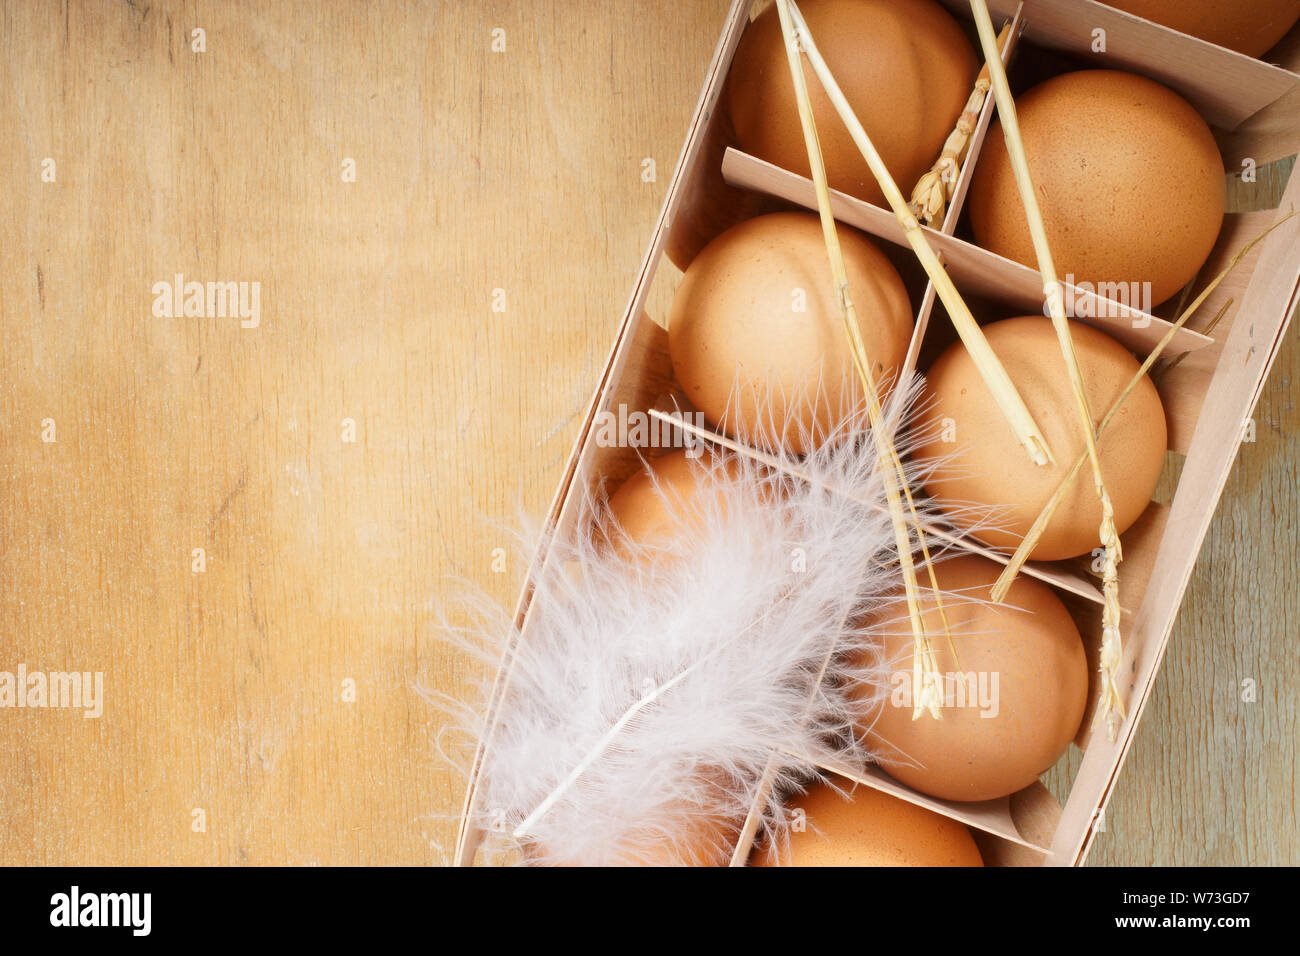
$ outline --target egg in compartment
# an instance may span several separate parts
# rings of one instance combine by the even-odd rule
[[[974,50],[958,22],[934,0],[803,0],[798,4],[813,38],[845,96],[904,195],[937,158],[963,110],[979,69]],[[810,170],[777,9],[770,5],[746,29],[729,72],[729,108],[741,149],[776,165],[806,176]],[[813,111],[831,187],[877,205],[885,203],[880,187],[820,84],[805,65]]]
[[[672,450],[645,464],[619,485],[608,500],[603,532],[609,544],[617,551],[628,554],[638,551],[648,554],[672,549],[676,542],[689,535],[692,527],[724,505],[725,497],[713,487],[714,468],[731,468],[735,466],[713,461],[712,453],[698,445],[693,448]]]
[[[931,366],[914,426],[920,438],[914,454],[930,463],[924,487],[955,527],[998,549],[1015,549],[1086,447],[1075,399],[1053,325],[1044,316],[1020,316],[984,326],[986,338],[1044,434],[1055,459],[1053,466],[1037,466],[1027,458],[984,384],[970,355],[960,343],[950,346]],[[1168,431],[1161,399],[1148,376],[1142,377],[1098,440],[1101,469],[1113,507],[1116,530],[1122,534],[1146,510],[1164,467]],[[1080,468],[1030,556],[1039,560],[1060,560],[1085,554],[1100,546],[1101,507],[1088,466]],[[1103,418],[1139,370],[1139,363],[1120,343],[1094,328],[1072,321],[1070,328],[1090,410],[1096,423]]]
[[[1021,574],[1001,604],[991,602],[991,589],[1003,566],[980,556],[965,555],[937,562],[935,569],[951,642],[946,638],[934,591],[922,589],[921,611],[934,650],[943,705],[938,719],[927,712],[913,720],[913,639],[905,604],[901,599],[878,614],[879,644],[860,652],[884,672],[884,694],[873,693],[861,729],[889,775],[924,794],[953,801],[978,801],[1007,796],[1031,784],[1060,758],[1078,731],[1088,701],[1089,675],[1083,642],[1069,611],[1047,585]]]
[[[820,220],[816,215],[794,212],[768,214],[743,222],[714,239],[689,266],[673,299],[668,322],[669,349],[675,374],[689,401],[709,420],[735,439],[800,454],[834,434],[863,400],[829,266]],[[901,276],[881,250],[861,232],[841,226],[838,231],[859,331],[882,399],[904,363],[913,328],[912,307]]]
[[[972,835],[962,823],[883,792],[861,785],[844,794],[826,783],[818,783],[786,805],[786,813],[797,818],[800,826],[792,827],[787,846],[779,850],[767,845],[756,848],[751,859],[752,866],[839,867],[979,867],[984,865]]]
[[[666,452],[635,470],[610,494],[600,526],[606,547],[625,560],[639,564],[652,574],[674,573],[692,560],[693,533],[702,522],[723,518],[730,499],[717,484],[735,477],[741,466],[733,456],[717,456],[706,446],[696,445]],[[659,810],[658,819],[672,823],[670,833],[646,827],[634,828],[613,845],[603,847],[597,857],[556,856],[547,862],[564,866],[722,866],[728,864],[743,822],[743,815],[734,818],[716,809],[726,802],[713,798],[693,802],[683,799]],[[702,768],[682,789],[683,793],[705,793],[726,786],[728,777],[718,769]]]
[[[1211,129],[1188,102],[1167,87],[1139,75],[1115,70],[1086,70],[1063,74],[1040,83],[1016,98],[1016,110],[1024,147],[1058,277],[1148,312],[1193,279],[1210,254],[1222,227],[1226,193],[1225,168]],[[993,123],[976,164],[968,200],[971,227],[979,245],[1006,258],[1033,266],[1037,261],[1000,123]]]

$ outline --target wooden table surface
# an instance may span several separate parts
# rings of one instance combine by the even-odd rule
[[[515,514],[545,509],[605,356],[666,190],[725,10],[724,0],[424,3],[13,2],[0,22],[0,670],[103,672],[103,716],[93,720],[72,709],[0,709],[0,862],[36,864],[430,864],[447,860],[464,782],[438,759],[440,715],[422,690],[463,695],[481,669],[441,649],[434,628],[454,574],[508,602],[521,569],[495,562]],[[1298,414],[1290,386],[1300,367],[1294,329],[1271,378],[1201,562],[1091,863],[1299,863],[1296,679]],[[258,324],[227,315],[155,316],[156,283],[260,282]]]

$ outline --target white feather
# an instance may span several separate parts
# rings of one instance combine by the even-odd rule
[[[870,758],[857,728],[873,697],[863,687],[883,692],[883,670],[863,670],[869,655],[846,653],[868,638],[861,623],[899,588],[896,551],[876,449],[866,433],[825,443],[803,459],[784,458],[784,465],[809,480],[796,480],[739,455],[713,459],[709,472],[717,495],[702,494],[703,514],[679,533],[658,560],[602,546],[608,530],[586,521],[579,533],[546,541],[547,560],[533,578],[529,628],[509,664],[510,682],[482,761],[475,817],[495,851],[523,848],[532,863],[613,864],[668,859],[697,862],[702,838],[714,862],[725,862],[766,770],[775,772],[776,785],[760,804],[762,837],[780,840],[783,820],[778,801],[829,762],[861,766]],[[897,424],[915,396],[915,388],[896,390],[888,420]],[[515,638],[508,628],[495,632],[498,643]]]

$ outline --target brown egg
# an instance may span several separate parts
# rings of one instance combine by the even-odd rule
[[[959,342],[946,350],[927,372],[922,406],[914,422],[920,440],[915,455],[938,462],[924,486],[953,523],[993,547],[1015,549],[1086,446],[1076,404],[1051,320],[1039,315],[1006,319],[984,327],[985,336],[1043,432],[1056,464],[1038,467],[1029,460],[1004,419],[965,348]],[[1098,442],[1103,476],[1113,505],[1116,528],[1121,534],[1145,511],[1163,469],[1167,440],[1166,421],[1158,393],[1146,376],[1130,394]],[[1040,560],[1059,560],[1084,554],[1100,546],[1101,507],[1094,490],[1090,466],[1084,464],[1030,556]],[[1072,336],[1093,420],[1099,423],[1140,366],[1117,341],[1090,327],[1071,322]]]
[[[612,546],[627,553],[630,546],[652,549],[668,545],[695,526],[726,500],[720,492],[713,490],[714,498],[711,502],[706,496],[710,491],[712,468],[710,453],[701,448],[694,456],[685,449],[670,451],[653,460],[624,481],[610,497],[607,506],[607,516],[615,523],[605,529]],[[734,464],[729,461],[723,468],[734,469]]]
[[[861,394],[831,276],[819,218],[809,213],[775,213],[743,222],[714,239],[687,269],[671,306],[668,334],[672,364],[689,400],[709,419],[732,436],[772,448],[781,443],[796,454],[806,451],[804,436],[820,442],[844,417]],[[877,381],[884,394],[905,359],[913,327],[912,309],[902,279],[883,253],[860,232],[841,226],[838,232],[860,330]]]
[[[804,795],[791,801],[786,811],[804,813],[803,829],[791,832],[788,851],[780,856],[761,846],[755,851],[752,866],[839,867],[982,867],[983,862],[969,830],[960,822],[866,786],[857,786],[847,798],[826,784],[816,784]]]
[[[1092,284],[1097,292],[1147,310],[1169,298],[1192,279],[1210,254],[1222,226],[1226,188],[1223,162],[1209,127],[1188,103],[1168,88],[1141,76],[1113,70],[1090,70],[1059,75],[1034,87],[1015,100],[1023,141],[1057,272],[1064,280]],[[970,221],[979,246],[1032,267],[1037,261],[999,122],[989,132],[976,167],[969,196]]]
[[[1047,585],[1021,574],[1012,586],[1003,605],[991,604],[991,588],[1003,566],[979,556],[963,556],[939,562],[935,568],[956,655],[954,660],[931,590],[922,591],[923,620],[933,644],[945,697],[940,720],[926,713],[914,721],[911,696],[913,641],[905,604],[900,601],[880,613],[884,634],[879,661],[891,670],[886,697],[879,702],[867,739],[880,750],[882,766],[891,776],[923,793],[948,800],[979,801],[1008,795],[1027,787],[1058,760],[1076,734],[1087,703],[1089,676],[1082,640],[1069,612]]]
[[[799,4],[811,34],[852,108],[905,196],[939,156],[970,95],[978,68],[972,45],[954,19],[934,0],[803,0]],[[777,10],[774,5],[762,12],[744,32],[729,75],[729,108],[741,149],[806,177],[810,170]],[[830,187],[882,206],[884,196],[868,166],[810,68],[804,64]]]
[[[1253,57],[1259,57],[1277,43],[1300,18],[1300,0],[1106,0],[1108,5]]]

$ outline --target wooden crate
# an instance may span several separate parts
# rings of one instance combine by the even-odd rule
[[[1164,354],[1184,357],[1157,382],[1168,418],[1170,450],[1182,465],[1170,503],[1154,502],[1124,537],[1120,580],[1125,648],[1122,685],[1128,712],[1114,741],[1086,715],[1076,744],[1085,752],[1063,808],[1040,782],[1006,798],[978,803],[947,802],[915,792],[874,768],[824,768],[970,825],[989,865],[1077,865],[1083,862],[1154,682],[1192,568],[1282,335],[1300,299],[1300,216],[1274,230],[1209,298],[1191,324],[1203,324],[1230,302],[1212,333],[1181,329]],[[617,482],[639,466],[638,450],[604,446],[593,439],[595,417],[603,410],[690,407],[673,378],[665,332],[647,312],[648,302],[666,303],[685,266],[708,241],[734,223],[779,206],[817,209],[811,181],[737,150],[719,104],[732,58],[751,13],[752,0],[735,0],[726,20],[679,162],[612,350],[553,501],[548,522],[561,530],[585,518],[577,488]],[[994,19],[1013,24],[1003,57],[1014,77],[1018,53],[1031,54],[1041,62],[1125,69],[1154,78],[1184,95],[1213,126],[1229,173],[1294,155],[1300,148],[1300,119],[1290,94],[1300,85],[1296,73],[1197,40],[1089,0],[990,0]],[[926,232],[963,294],[996,302],[1007,314],[1042,311],[1041,281],[1036,270],[1002,258],[958,237],[957,229],[970,179],[994,113],[992,97],[987,97],[945,221]],[[1101,595],[1096,576],[1083,561],[1028,564],[1025,572],[1055,587],[1075,615],[1094,664],[1099,644]],[[1300,177],[1293,177],[1278,209],[1228,213],[1216,248],[1200,274],[1200,284],[1214,275],[1240,247],[1298,205]],[[1118,302],[1086,319],[1143,357],[1169,329],[1168,304],[1149,315]],[[904,234],[891,211],[833,192],[835,217],[899,250],[896,261],[906,260]],[[947,323],[934,317],[935,290],[918,269],[903,269],[917,317],[907,364],[914,367]],[[457,864],[470,865],[481,837],[470,823],[481,753],[472,768],[456,855]],[[528,586],[515,609],[520,641],[528,639]],[[940,0],[959,20],[971,25],[966,0]],[[734,851],[732,865],[743,865],[751,848],[745,840]],[[966,540],[959,545],[1004,562],[1007,558]],[[1094,52],[1095,30],[1105,30],[1105,53]],[[1296,49],[1299,25],[1277,49]]]

